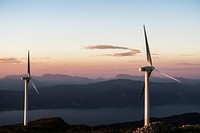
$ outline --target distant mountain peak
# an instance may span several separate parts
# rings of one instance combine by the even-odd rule
[[[143,80],[143,76],[135,76],[127,74],[117,74],[115,77],[115,79],[124,79],[137,80]]]
[[[24,76],[26,75],[24,74],[22,75],[8,75],[3,78],[4,79],[19,79]]]

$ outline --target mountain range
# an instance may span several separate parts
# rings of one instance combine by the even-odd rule
[[[140,99],[140,95],[142,91],[143,81],[137,81],[126,79],[116,79],[98,82],[94,80],[92,82],[94,83],[76,84],[59,84],[50,86],[46,85],[37,79],[34,81],[37,86],[40,92],[39,96],[34,90],[30,88],[29,93],[29,109],[44,109],[67,108],[109,108],[136,107],[143,106],[143,99]],[[150,84],[150,94],[151,106],[168,105],[182,104],[187,105],[200,105],[200,96],[199,98],[200,90],[200,84],[196,84],[170,83],[165,83],[155,82],[151,81]],[[0,81],[0,86],[6,85],[6,81],[12,88],[12,86],[16,89],[6,89],[0,90],[0,110],[14,110],[23,109],[23,86],[22,81],[16,82],[20,79],[7,80],[12,78],[7,77]],[[51,75],[52,79],[56,78]],[[18,83],[18,86],[14,85]]]
[[[92,79],[87,77],[83,77],[66,75],[56,74],[45,74],[41,76],[32,76],[33,80],[33,81],[38,88],[42,88],[47,87],[58,85],[65,85],[72,84],[79,85],[83,84],[94,83],[116,79],[127,79],[137,81],[144,81],[144,77],[142,76],[134,76],[126,74],[119,74],[114,77],[115,78],[108,79],[100,78],[96,79]],[[26,76],[24,75],[9,75],[0,79],[0,90],[12,90],[21,91],[23,88],[24,83],[21,81],[21,77]],[[176,82],[172,80],[167,78],[163,78],[157,77],[152,76],[150,80],[151,82],[164,83],[176,83]],[[200,85],[200,81],[199,79],[195,79],[177,78],[179,79],[183,82],[180,84],[193,85]]]

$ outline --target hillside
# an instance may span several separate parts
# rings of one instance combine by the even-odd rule
[[[140,95],[142,91],[143,81],[136,81],[124,79],[115,79],[117,80],[112,80],[100,82],[81,85],[59,85],[41,88],[39,88],[40,94],[38,95],[33,89],[29,88],[29,109],[44,109],[67,108],[102,108],[111,107],[115,108],[132,107],[139,107],[143,106],[143,99],[140,99]],[[150,82],[150,94],[151,106],[168,105],[182,104],[183,105],[200,105],[200,96],[199,98],[200,90],[200,85],[187,85],[176,83],[162,83]],[[23,92],[21,88],[21,91],[4,90],[0,90],[0,110],[16,110],[23,109]]]
[[[60,118],[45,118],[29,122],[29,126],[25,128],[24,128],[22,124],[11,125],[5,126],[0,127],[0,132],[3,133],[42,133],[47,133],[51,132],[56,133],[63,133],[74,132],[72,133],[85,132],[114,132],[118,133],[122,132],[133,133],[131,132],[138,133],[148,132],[151,133],[151,132],[158,133],[162,132],[169,133],[173,133],[182,132],[186,133],[193,132],[200,132],[200,113],[186,113],[188,114],[177,115],[164,118],[153,118],[154,123],[153,121],[150,125],[151,126],[143,127],[142,128],[143,121],[131,122],[123,123],[108,125],[97,126],[93,127],[85,125],[69,125]]]
[[[101,78],[95,79],[91,79],[86,77],[74,76],[67,75],[55,74],[45,74],[41,76],[32,76],[32,79],[33,81],[39,89],[40,88],[52,86],[64,84],[83,84],[94,83],[102,81],[105,81],[105,79]],[[21,81],[21,77],[26,76],[24,75],[8,75],[0,79],[0,90],[14,90],[19,91],[23,89],[24,84],[22,80]]]

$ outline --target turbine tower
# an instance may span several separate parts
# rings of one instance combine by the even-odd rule
[[[27,72],[27,76],[21,78],[21,80],[24,80],[24,126],[27,126],[28,124],[27,120],[28,118],[28,111],[27,113],[28,107],[28,86],[29,82],[30,82],[37,93],[39,94],[39,92],[34,84],[31,80],[30,67],[30,59],[29,50],[28,52],[28,65]]]
[[[148,66],[142,67],[139,68],[139,71],[144,71],[145,73],[145,80],[142,92],[142,93],[141,97],[142,96],[144,92],[144,126],[148,126],[149,124],[149,113],[150,115],[149,108],[149,98],[150,100],[149,95],[149,79],[152,72],[152,71],[156,70],[155,71],[159,72],[163,75],[178,82],[182,82],[181,81],[173,77],[161,72],[156,69],[155,68],[153,65],[151,57],[150,50],[148,43],[147,35],[146,32],[145,25],[143,25],[144,31],[145,41],[146,47],[146,51]]]

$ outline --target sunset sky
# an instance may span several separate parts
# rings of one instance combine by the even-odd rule
[[[200,0],[105,0],[0,0],[0,76],[22,74],[26,73],[27,57],[27,50],[31,51],[31,70],[33,75],[41,75],[46,73],[59,74],[65,74],[75,76],[85,76],[93,78],[103,77],[110,78],[122,73],[138,76],[142,76],[145,74],[139,71],[139,67],[147,65],[144,39],[143,26],[145,23],[154,66],[161,71],[176,77],[194,78],[200,79]],[[152,76],[160,76],[155,71]]]

